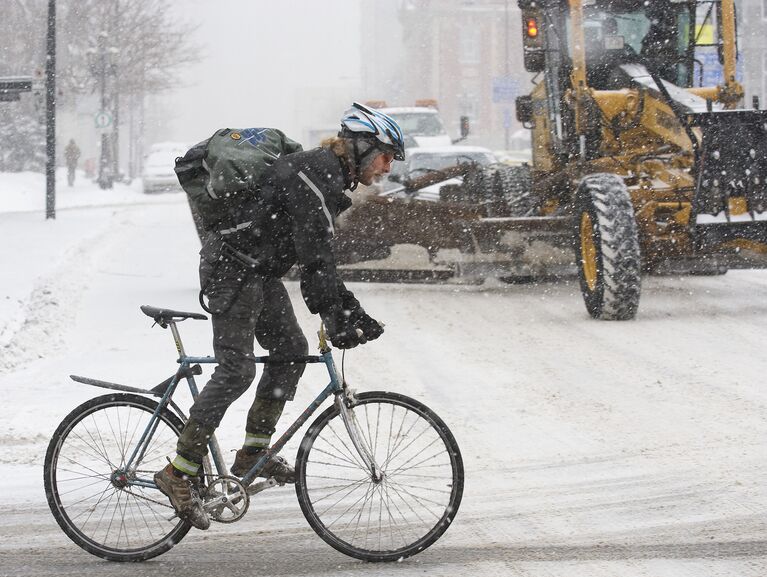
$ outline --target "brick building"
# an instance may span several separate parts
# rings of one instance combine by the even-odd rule
[[[363,0],[361,18],[364,31],[361,48],[363,67],[362,74],[364,99],[387,101],[391,105],[410,105],[421,99],[433,99],[437,101],[449,133],[456,138],[460,132],[460,116],[468,116],[473,127],[469,142],[497,148],[504,148],[507,132],[511,135],[519,127],[514,117],[513,99],[517,94],[529,91],[529,75],[523,70],[521,54],[520,16],[515,0],[401,0],[382,3],[374,0]]]

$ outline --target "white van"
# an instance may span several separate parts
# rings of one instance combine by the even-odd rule
[[[452,140],[445,129],[438,110],[432,107],[412,107],[384,107],[377,110],[392,117],[399,125],[405,138],[405,147],[416,146],[420,147],[425,146],[431,147],[436,146],[448,146],[452,144]]]

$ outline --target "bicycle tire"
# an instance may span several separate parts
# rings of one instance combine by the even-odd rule
[[[453,521],[462,500],[464,477],[462,458],[456,440],[444,422],[430,409],[421,403],[403,395],[387,392],[366,392],[358,395],[353,410],[364,441],[383,471],[383,478],[376,482],[362,464],[352,444],[336,406],[329,407],[310,426],[303,439],[296,458],[296,492],[301,509],[309,524],[323,540],[338,551],[355,558],[374,562],[399,560],[423,551],[441,537]],[[398,498],[409,510],[403,511],[395,504]],[[431,474],[413,473],[412,469],[426,469]],[[354,539],[363,524],[364,538]],[[320,506],[321,500],[333,497],[328,501]],[[350,512],[364,498],[362,505]]]
[[[44,483],[47,500],[54,517],[65,534],[76,544],[93,555],[112,561],[143,561],[157,556],[169,550],[184,537],[191,527],[188,523],[172,517],[174,509],[165,507],[166,498],[160,491],[136,486],[119,487],[113,477],[116,463],[124,463],[158,405],[154,400],[132,394],[119,393],[101,396],[87,401],[68,414],[55,431],[49,444],[44,463]],[[142,475],[151,478],[151,473],[165,465],[165,457],[175,453],[175,442],[183,426],[182,420],[165,408],[160,414],[160,421],[150,441],[145,457],[139,465]],[[114,522],[118,524],[116,537],[112,530]]]

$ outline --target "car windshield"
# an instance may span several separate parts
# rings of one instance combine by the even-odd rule
[[[438,114],[429,112],[414,112],[412,113],[395,113],[390,115],[399,125],[403,134],[415,136],[438,136],[446,134],[445,130]]]
[[[413,154],[408,164],[408,172],[431,170],[438,170],[465,163],[478,163],[483,165],[495,162],[495,159],[492,153],[480,151],[473,151],[471,152],[453,152],[421,154]]]

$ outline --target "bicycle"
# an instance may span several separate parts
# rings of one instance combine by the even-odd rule
[[[459,508],[463,491],[464,471],[459,447],[445,423],[425,405],[404,395],[388,392],[353,392],[337,370],[323,329],[319,333],[319,354],[279,362],[325,363],[331,381],[247,474],[239,479],[229,475],[217,439],[212,435],[198,488],[204,507],[213,521],[232,524],[248,511],[251,496],[278,484],[273,477],[254,483],[261,468],[280,450],[332,394],[335,401],[310,424],[297,451],[295,488],[300,507],[310,526],[325,542],[346,555],[368,561],[395,561],[415,554],[430,546],[447,530]],[[112,561],[144,561],[168,551],[186,535],[192,526],[178,517],[151,477],[175,454],[176,441],[187,417],[172,397],[182,379],[186,379],[193,398],[199,393],[193,376],[202,374],[202,363],[215,363],[215,357],[187,356],[176,324],[189,319],[207,320],[203,314],[142,306],[140,310],[163,328],[170,328],[179,355],[177,372],[150,390],[72,375],[76,382],[119,391],[92,399],[75,408],[58,426],[49,444],[44,465],[44,486],[53,516],[68,537],[87,552]],[[256,358],[259,363],[275,362],[265,356]]]

